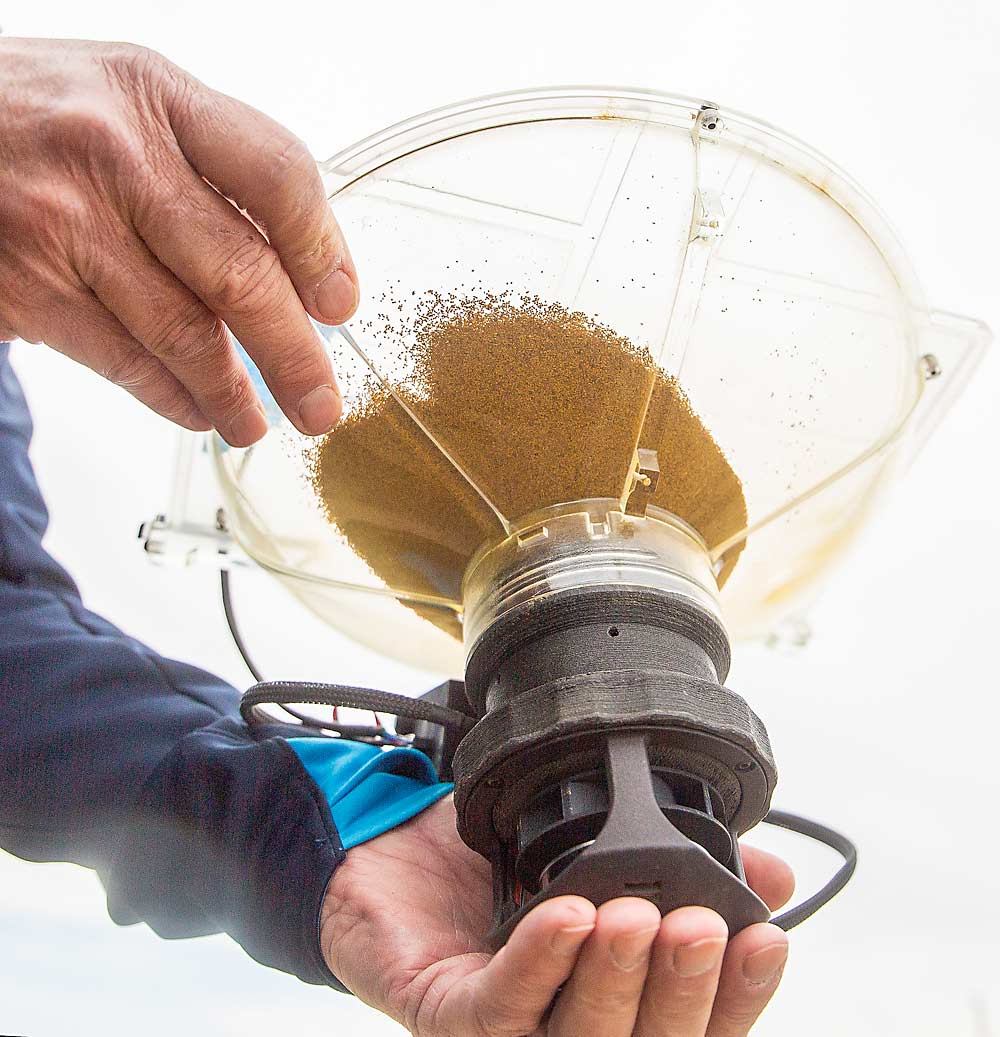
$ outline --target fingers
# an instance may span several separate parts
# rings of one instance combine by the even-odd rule
[[[703,1037],[711,1014],[728,937],[727,927],[719,915],[703,907],[686,907],[674,911],[663,918],[653,945],[646,984],[634,1033],[636,1037]]]
[[[787,955],[787,936],[769,923],[753,926],[738,934],[728,945],[726,924],[716,913],[701,907],[681,908],[661,919],[655,906],[643,900],[624,898],[606,903],[596,913],[588,901],[566,897],[547,902],[525,917],[508,944],[475,979],[476,991],[471,1013],[476,1034],[531,1033],[540,1027],[549,1003],[564,982],[545,1027],[548,1037],[576,1037],[582,1033],[609,1037],[745,1037],[776,990]],[[561,942],[565,954],[552,954]]]
[[[330,324],[344,323],[356,309],[358,298],[357,276],[346,242],[328,204],[316,163],[303,143],[281,125],[256,110],[198,84],[171,110],[171,122],[181,147],[191,166],[222,192],[243,207],[263,227],[296,288],[304,306],[317,319]]]
[[[660,927],[660,913],[652,903],[635,898],[622,898],[603,904],[598,911],[596,925],[579,956],[571,978],[560,994],[549,1021],[548,1032],[552,1037],[578,1037],[589,1034],[599,1034],[603,1037],[629,1037],[633,1033],[649,962],[650,949]]]
[[[508,1033],[512,1034],[529,1033],[537,1028],[559,988],[571,974],[581,947],[594,929],[597,912],[591,903],[579,897],[559,897],[545,902],[527,914],[517,927],[508,942],[477,976],[467,1011],[453,1032],[485,1034]]]
[[[783,906],[791,897],[795,888],[795,878],[791,868],[784,860],[766,851],[750,846],[742,846],[741,851],[748,884],[767,905],[773,911]]]
[[[787,958],[788,941],[785,932],[770,924],[758,924],[743,930],[731,942],[725,958],[719,980],[717,995],[705,1037],[745,1037],[767,1004],[777,987]]]
[[[134,215],[140,235],[158,259],[231,329],[255,361],[282,410],[300,431],[311,436],[325,433],[339,420],[342,404],[330,361],[277,255],[260,232],[225,199],[200,179],[179,153],[166,162],[161,189],[151,199],[136,199]]]
[[[135,340],[112,314],[106,310],[94,296],[82,291],[72,304],[71,316],[51,315],[51,330],[46,336],[47,344],[88,367],[126,390],[150,408],[170,420],[195,431],[206,431],[212,426],[200,412],[187,390],[163,365]]]
[[[151,254],[141,241],[133,238],[107,247],[104,256],[88,270],[90,284],[98,298],[118,319],[136,341],[146,348],[187,390],[201,414],[209,420],[230,445],[244,447],[260,439],[267,431],[267,421],[244,364],[238,358],[225,325],[206,306]]]

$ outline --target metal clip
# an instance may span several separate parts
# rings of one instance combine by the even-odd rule
[[[162,512],[140,526],[138,538],[148,557],[158,564],[173,566],[186,566],[198,563],[206,563],[213,567],[221,569],[247,565],[249,561],[236,545],[226,527],[224,513],[220,507],[213,527],[188,521],[173,522]]]
[[[656,450],[639,448],[634,455],[630,481],[625,503],[625,513],[632,516],[644,516],[657,486],[660,475],[660,468]]]
[[[721,237],[724,231],[723,225],[725,215],[720,194],[715,188],[706,188],[697,190],[697,208],[695,216],[694,237],[705,239]]]

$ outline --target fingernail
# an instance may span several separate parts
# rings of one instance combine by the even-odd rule
[[[339,419],[342,407],[339,394],[329,385],[321,385],[306,394],[300,402],[298,410],[301,428],[307,435],[316,436],[329,432]]]
[[[702,975],[717,967],[721,961],[726,945],[726,940],[721,938],[707,938],[676,947],[673,956],[673,970],[677,975],[688,978]]]
[[[225,437],[231,445],[241,447],[248,446],[256,442],[265,435],[268,427],[266,417],[260,405],[253,405],[242,412],[229,423],[229,434]]]
[[[565,927],[557,931],[551,938],[551,947],[557,954],[566,954],[576,950],[582,942],[582,936],[593,931],[595,924],[591,922]]]
[[[323,319],[332,323],[342,323],[350,317],[357,305],[359,297],[358,289],[355,283],[343,269],[337,269],[326,277],[319,285],[316,292],[316,306]]]
[[[748,956],[743,962],[742,971],[745,978],[750,982],[756,984],[762,984],[774,980],[786,962],[788,950],[785,944],[773,944]]]
[[[612,940],[610,947],[611,956],[619,967],[624,970],[629,970],[636,967],[647,958],[652,941],[659,929],[658,925],[656,928],[621,935]]]

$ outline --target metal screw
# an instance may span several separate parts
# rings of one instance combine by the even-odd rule
[[[701,105],[698,121],[703,128],[712,131],[722,128],[722,121],[719,116],[718,107],[714,103],[708,102]]]
[[[926,380],[932,380],[938,378],[943,373],[943,369],[937,357],[931,353],[927,353],[922,356],[921,361],[924,371],[924,376]]]

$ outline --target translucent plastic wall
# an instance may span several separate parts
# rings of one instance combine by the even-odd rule
[[[352,453],[357,465],[403,484],[406,458],[430,449],[443,459],[433,482],[434,507],[386,506],[380,483],[344,478],[338,508],[345,530],[332,525],[307,477],[306,444],[285,422],[249,451],[217,450],[233,531],[252,557],[285,577],[307,604],[353,636],[390,654],[435,668],[460,670],[462,648],[433,613],[461,618],[453,541],[443,542],[438,529],[462,512],[462,545],[504,535],[529,511],[566,502],[567,485],[582,497],[615,497],[627,491],[636,446],[659,447],[663,496],[681,476],[678,440],[665,439],[650,365],[611,370],[596,354],[590,383],[565,377],[563,354],[512,363],[490,393],[478,382],[474,410],[444,413],[417,383],[421,321],[451,300],[524,300],[579,314],[639,350],[679,387],[742,484],[746,515],[722,525],[689,501],[680,517],[699,529],[722,580],[721,602],[732,635],[763,634],[812,588],[847,546],[893,471],[967,375],[988,335],[980,324],[929,312],[899,246],[872,203],[842,173],[808,148],[745,116],[682,99],[626,92],[570,91],[491,98],[414,119],[324,164],[331,200],[362,274],[363,302],[346,338],[322,328],[344,388],[348,415],[371,407],[372,391],[393,397]],[[344,533],[351,523],[362,534],[384,522],[384,541],[408,557],[389,577],[356,555]],[[583,436],[573,457],[592,456],[592,484],[558,479],[568,437]],[[510,435],[510,415],[536,412],[559,436]],[[944,376],[930,381],[929,353],[936,353]]]

